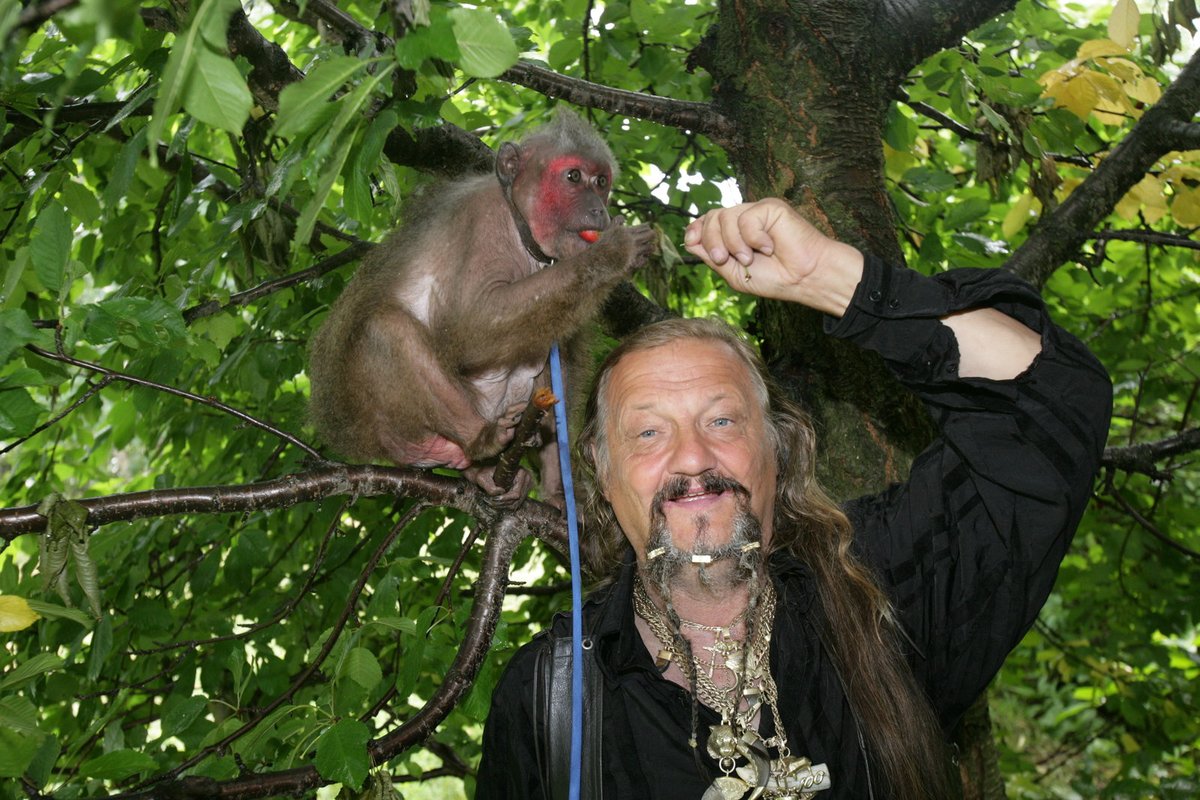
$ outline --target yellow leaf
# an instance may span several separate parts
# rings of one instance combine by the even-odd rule
[[[22,630],[32,625],[41,616],[32,610],[24,598],[11,595],[0,595],[0,632],[13,632]]]
[[[1132,188],[1117,204],[1115,208],[1116,213],[1124,219],[1131,221],[1137,218],[1139,210],[1145,215],[1148,221],[1157,221],[1165,214],[1166,208],[1165,185],[1159,177],[1148,175]]]
[[[1102,66],[1121,81],[1127,83],[1132,83],[1143,77],[1144,73],[1137,65],[1127,59],[1121,58],[1102,58],[1096,62]]]
[[[1081,119],[1086,120],[1096,106],[1100,99],[1096,88],[1087,80],[1075,77],[1061,83],[1056,86],[1047,88],[1045,95],[1054,99],[1057,105],[1065,107]]]
[[[1028,222],[1033,198],[1029,192],[1025,192],[1012,206],[1005,216],[1002,223],[1002,233],[1006,239],[1010,239],[1017,233],[1023,229]]]
[[[1108,31],[1110,39],[1128,49],[1132,46],[1137,35],[1140,19],[1140,13],[1135,0],[1118,0],[1113,9],[1108,22]]]
[[[1093,87],[1097,96],[1092,111],[1102,123],[1112,125],[1121,125],[1131,116],[1137,116],[1136,110],[1130,102],[1120,84],[1111,76],[1092,70],[1084,70],[1077,80],[1084,81]]]
[[[1194,164],[1176,163],[1170,166],[1161,173],[1162,180],[1168,182],[1175,186],[1184,180],[1191,180],[1195,182],[1200,182],[1200,167]]]
[[[1082,179],[1071,177],[1065,177],[1056,191],[1055,195],[1059,202],[1063,201],[1082,183]]]
[[[1120,737],[1123,750],[1127,753],[1133,753],[1137,752],[1141,749],[1136,739],[1134,739],[1132,735],[1127,732],[1123,732]]]
[[[1111,39],[1098,39],[1087,41],[1080,45],[1075,58],[1082,60],[1095,59],[1102,57],[1124,55],[1128,50],[1127,46],[1119,44]]]
[[[1152,105],[1158,102],[1162,93],[1161,87],[1157,81],[1147,76],[1142,76],[1131,83],[1125,82],[1125,90],[1129,97],[1146,105]]]
[[[1171,213],[1176,222],[1186,227],[1200,226],[1200,192],[1190,189],[1177,188],[1174,198],[1171,204]]]

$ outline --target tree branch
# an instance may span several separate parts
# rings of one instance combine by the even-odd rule
[[[1122,494],[1115,486],[1110,475],[1106,483],[1106,493],[1113,498],[1125,513],[1129,515],[1135,522],[1154,537],[1165,545],[1190,558],[1200,560],[1200,552],[1195,551],[1177,542],[1163,532],[1152,522],[1140,513]]]
[[[1178,247],[1200,250],[1200,242],[1187,236],[1150,230],[1130,230],[1106,229],[1092,234],[1089,238],[1102,241],[1113,240],[1131,241],[1149,244]]]
[[[1173,436],[1161,440],[1122,447],[1108,447],[1104,450],[1101,461],[1102,466],[1145,474],[1158,479],[1170,478],[1170,471],[1159,468],[1158,463],[1177,456],[1200,450],[1200,428],[1191,428]]]
[[[1186,122],[1179,120],[1173,120],[1165,126],[1168,134],[1172,140],[1173,149],[1182,151],[1200,149],[1200,123]]]
[[[21,29],[34,30],[53,16],[57,12],[71,7],[77,4],[78,0],[46,0],[45,2],[27,5],[22,11],[18,19],[17,27]]]
[[[1074,257],[1095,228],[1111,211],[1115,205],[1146,173],[1161,156],[1180,146],[1180,125],[1190,130],[1192,125],[1189,121],[1200,107],[1200,51],[1192,57],[1155,105],[1148,109],[1130,132],[1057,209],[1043,218],[1029,238],[1015,251],[1005,267],[1040,287],[1061,264]]]
[[[360,258],[375,246],[365,241],[357,241],[334,255],[327,258],[313,266],[272,280],[266,281],[252,288],[230,296],[229,300],[223,304],[216,300],[212,300],[192,306],[183,312],[184,322],[190,325],[198,319],[214,315],[230,308],[246,305],[274,292],[315,279],[342,266]]]
[[[881,50],[894,52],[894,67],[900,75],[904,75],[928,57],[946,48],[956,46],[968,32],[987,21],[1015,7],[1017,0],[883,0],[878,4],[883,7],[876,17],[877,23],[870,28],[878,34],[877,43]]]
[[[734,125],[711,104],[677,100],[636,92],[617,89],[580,79],[568,77],[527,61],[521,61],[498,77],[502,80],[526,87],[552,98],[563,99],[577,105],[594,108],[616,114],[626,115],[671,127],[703,133],[723,146],[729,146],[735,134]]]
[[[966,126],[925,102],[912,101],[904,87],[898,87],[898,98],[915,111],[938,123],[938,125],[952,132],[960,138],[975,141],[980,141],[984,138],[981,133]]]
[[[197,487],[146,491],[77,500],[88,512],[87,523],[92,526],[158,516],[205,513],[236,513],[281,508],[343,495],[362,497],[389,495],[425,500],[431,505],[454,508],[479,518],[489,518],[497,514],[487,496],[466,480],[415,470],[369,465],[328,465],[274,480],[244,485]],[[536,501],[526,500],[520,508],[521,519],[537,538],[561,552],[566,552],[566,530],[560,511]],[[0,510],[0,541],[8,543],[20,535],[44,531],[47,521],[33,505]]]

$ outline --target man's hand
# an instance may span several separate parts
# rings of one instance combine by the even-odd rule
[[[827,237],[805,220],[783,200],[773,198],[709,212],[689,225],[685,233],[684,245],[687,250],[701,259],[726,279],[734,289],[760,296],[796,302],[836,316],[843,314],[862,274],[862,255],[854,248]]]

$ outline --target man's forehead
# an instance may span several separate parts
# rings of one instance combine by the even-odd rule
[[[654,407],[666,397],[681,395],[713,403],[728,398],[747,399],[752,392],[752,381],[749,369],[727,343],[718,340],[686,339],[626,354],[612,369],[609,378],[608,403],[629,410]]]

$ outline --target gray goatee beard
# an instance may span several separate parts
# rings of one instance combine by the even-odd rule
[[[702,513],[693,519],[697,530],[693,550],[682,550],[674,544],[663,511],[664,502],[687,495],[690,483],[682,476],[670,480],[657,494],[651,506],[650,537],[647,546],[647,562],[643,571],[643,580],[669,602],[672,587],[696,589],[717,598],[734,588],[747,585],[756,578],[763,561],[761,524],[750,508],[750,493],[736,480],[707,471],[698,478],[704,492],[730,491],[735,494],[736,507],[730,539],[724,544],[713,547],[709,518]],[[695,562],[694,556],[707,557]]]

